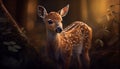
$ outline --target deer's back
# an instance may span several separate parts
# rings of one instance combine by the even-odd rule
[[[60,39],[60,43],[59,47],[61,48],[62,52],[63,54],[64,52],[64,56],[78,55],[82,53],[83,43],[83,41],[87,38],[84,38],[90,36],[88,35],[89,31],[89,28],[85,23],[77,21],[73,23],[72,24],[65,28],[61,34]]]

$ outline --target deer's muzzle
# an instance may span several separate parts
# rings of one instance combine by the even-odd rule
[[[61,27],[57,27],[55,31],[57,32],[55,33],[61,33],[62,32],[62,28]]]

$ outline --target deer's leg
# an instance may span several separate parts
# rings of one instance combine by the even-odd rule
[[[91,28],[88,27],[87,30],[86,28],[83,34],[84,35],[83,44],[83,48],[82,52],[81,57],[82,64],[84,69],[89,69],[90,64],[89,51],[89,50],[91,46],[92,36],[92,32]]]
[[[68,69],[69,67],[69,60],[65,60],[64,63],[57,63],[57,69]]]
[[[71,57],[69,57],[65,60],[64,64],[63,69],[69,69],[69,68]]]
[[[89,69],[90,61],[89,55],[87,51],[85,52],[84,50],[83,52],[80,56],[80,57],[82,64],[82,68],[85,69]]]
[[[55,69],[63,69],[62,66],[62,64],[57,63],[57,68]]]
[[[77,55],[76,58],[77,62],[76,60],[77,65],[77,69],[82,69],[82,65],[81,61],[80,56]]]

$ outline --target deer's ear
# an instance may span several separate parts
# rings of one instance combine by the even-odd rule
[[[42,6],[39,5],[38,8],[38,16],[42,17],[40,18],[46,18],[44,17],[48,14],[47,13],[46,9]]]
[[[68,13],[69,8],[69,4],[57,12],[63,17],[67,15],[66,14]]]

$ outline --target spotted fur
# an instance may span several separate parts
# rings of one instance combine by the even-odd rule
[[[48,14],[46,14],[45,18],[43,18],[44,21],[46,25],[47,39],[47,49],[49,57],[51,58],[59,65],[58,68],[67,69],[69,68],[72,63],[72,62],[70,61],[75,60],[75,62],[78,62],[78,66],[77,69],[82,69],[80,68],[88,69],[89,67],[90,60],[89,57],[89,50],[91,46],[92,34],[92,29],[86,24],[82,22],[78,21],[76,21],[71,24],[64,29],[63,30],[61,33],[56,33],[55,30],[57,26],[61,26],[59,27],[63,28],[62,25],[62,17],[59,13],[55,12],[51,12]],[[48,20],[51,19],[53,22],[53,24],[48,24]],[[62,9],[62,13],[65,13],[63,12],[64,10],[63,11]],[[65,9],[67,7],[63,8]]]

